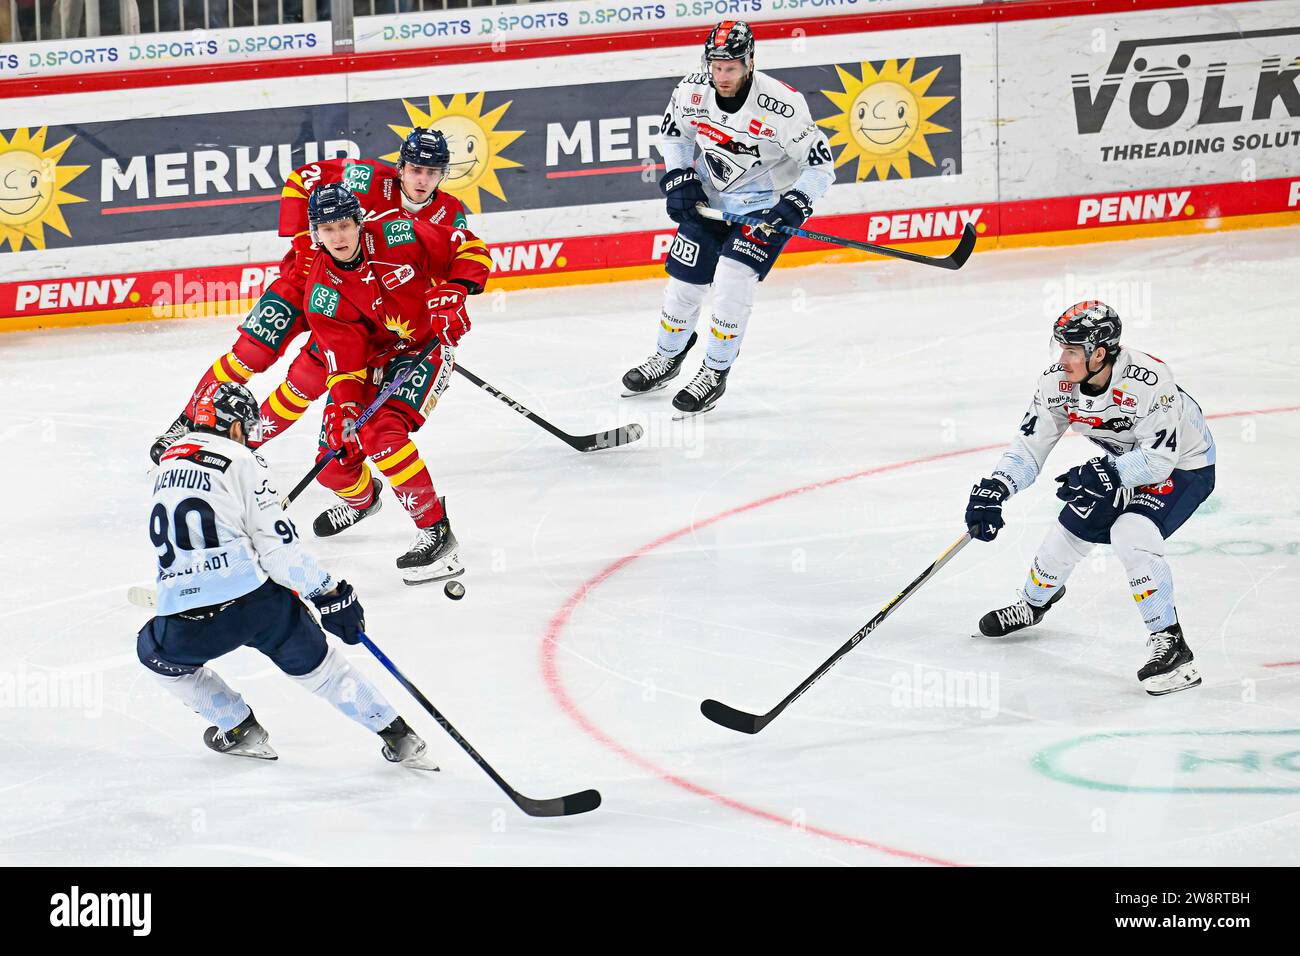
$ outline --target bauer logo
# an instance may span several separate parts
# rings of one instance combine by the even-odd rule
[[[389,248],[414,242],[415,238],[412,223],[408,220],[397,220],[384,223],[383,228],[386,244]]]
[[[831,132],[828,145],[839,150],[835,160],[836,170],[856,160],[855,181],[898,179],[959,174],[961,170],[960,57],[954,55],[866,62],[836,67],[841,89],[819,91],[836,109],[832,114],[817,119],[817,124]]]
[[[309,311],[317,312],[331,318],[335,317],[339,299],[338,292],[317,282],[313,288],[309,300]]]
[[[345,169],[343,184],[350,190],[355,193],[363,194],[369,191],[374,172],[373,167],[367,164],[348,164]]]

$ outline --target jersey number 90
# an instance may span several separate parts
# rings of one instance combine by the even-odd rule
[[[177,505],[170,521],[166,507],[161,503],[156,504],[150,516],[150,535],[152,543],[160,550],[159,563],[162,568],[168,568],[175,562],[177,549],[189,551],[196,550],[190,523],[191,516],[197,516],[203,549],[214,549],[220,546],[216,528],[215,512],[205,500],[191,497],[183,500]],[[174,528],[174,546],[171,532]]]

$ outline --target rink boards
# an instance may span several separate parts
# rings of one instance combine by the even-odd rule
[[[279,61],[29,80],[0,79],[0,256],[0,330],[243,312],[272,278],[285,241],[275,234],[276,204],[285,174],[302,163],[334,155],[392,158],[407,127],[432,124],[447,133],[457,174],[450,189],[472,209],[471,226],[490,242],[496,288],[536,287],[659,275],[673,235],[656,183],[663,170],[653,140],[675,80],[698,66],[698,27],[627,32]],[[1195,6],[1174,0],[1134,13],[1130,3],[1065,1],[758,22],[759,66],[801,91],[830,140],[838,178],[815,213],[818,230],[937,253],[949,249],[966,222],[975,223],[983,250],[1300,223],[1300,3],[1292,0]],[[796,239],[781,260],[785,265],[866,258],[860,254]],[[6,188],[12,177],[35,192]]]

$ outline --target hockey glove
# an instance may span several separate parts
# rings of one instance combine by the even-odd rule
[[[354,453],[361,453],[361,445],[356,426],[356,422],[362,410],[356,402],[332,403],[327,404],[323,416],[323,429],[328,447],[339,452],[339,457],[343,458]]]
[[[799,228],[812,213],[811,201],[799,190],[791,189],[783,194],[777,204],[770,209],[762,212],[758,215],[772,227],[783,226],[791,228]]]
[[[972,487],[965,515],[965,520],[972,538],[987,542],[995,539],[999,530],[1006,525],[1002,515],[1002,504],[1010,494],[1009,490],[1003,482],[993,478],[985,478]]]
[[[303,233],[294,237],[292,244],[292,266],[299,279],[306,279],[310,274],[318,251],[309,233]]]
[[[337,587],[332,591],[321,594],[311,599],[320,614],[322,628],[349,644],[357,644],[360,640],[360,634],[365,630],[364,610],[352,587],[345,581],[339,581]]]
[[[1055,479],[1062,484],[1055,493],[1058,498],[1068,503],[1094,503],[1106,499],[1112,500],[1123,485],[1113,462],[1109,457],[1099,456],[1069,470]]]
[[[432,291],[427,301],[432,331],[443,343],[454,347],[470,329],[471,325],[465,306],[467,290],[459,284],[449,282]]]
[[[702,220],[697,209],[698,204],[708,205],[708,200],[701,183],[693,169],[686,168],[669,171],[661,179],[659,185],[666,198],[666,210],[670,219],[678,224]]]

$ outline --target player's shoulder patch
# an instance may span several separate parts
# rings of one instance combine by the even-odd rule
[[[372,164],[353,161],[344,166],[342,184],[354,193],[360,195],[368,193],[375,176],[375,168]]]

